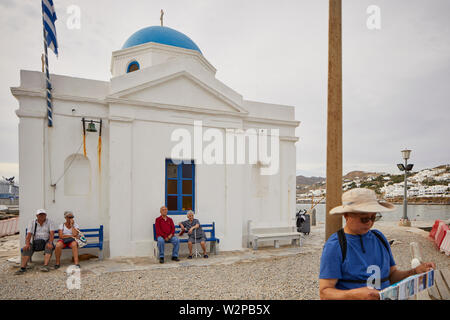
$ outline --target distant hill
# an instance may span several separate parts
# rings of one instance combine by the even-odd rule
[[[374,177],[384,174],[382,173],[369,172],[359,171],[352,171],[343,176],[343,179],[347,179],[352,180],[356,178],[356,177],[363,178],[371,176],[376,176]]]
[[[394,190],[396,184],[403,183],[404,179],[403,173],[399,171],[393,174],[382,172],[351,171],[344,175],[342,183],[344,191],[358,187],[371,189],[380,194],[384,193],[392,199],[398,195],[398,190]],[[441,165],[431,169],[422,169],[417,172],[411,172],[408,181],[408,186],[413,183],[415,197],[418,195],[436,195],[445,196],[450,199],[450,164]],[[326,178],[322,177],[314,177],[296,176],[297,186],[297,194],[306,194],[312,191],[317,191],[316,194],[325,194],[326,190]],[[437,189],[431,189],[435,186],[441,186]],[[433,203],[442,203],[434,201]]]
[[[324,182],[326,179],[322,177],[307,177],[300,175],[296,177],[296,184],[303,187],[304,186],[310,186]]]
[[[296,177],[296,184],[302,186],[313,186],[311,185],[319,184],[327,180],[323,177],[307,177],[300,175]],[[352,171],[343,176],[343,179],[347,179],[352,180],[356,178],[357,177],[361,178],[365,178],[371,176],[378,176],[384,174],[382,173],[369,172],[359,171]]]
[[[311,189],[311,190],[319,188],[324,188],[323,182],[326,182],[326,178],[322,177],[306,177],[299,174],[296,178],[296,185],[301,189]],[[343,176],[343,180],[353,180],[357,177],[363,180],[368,177],[372,176],[376,177],[385,173],[379,173],[359,171],[352,171]]]

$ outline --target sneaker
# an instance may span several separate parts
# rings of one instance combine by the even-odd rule
[[[192,259],[193,258],[191,254],[190,256],[189,254],[188,259]]]
[[[26,272],[26,268],[20,268],[19,270],[15,272],[15,275],[21,275],[25,273]]]
[[[160,263],[164,263],[164,258],[160,258],[159,261]]]
[[[59,264],[55,264],[54,268],[55,270],[60,268],[60,265]]]
[[[206,254],[205,253],[204,258],[208,258],[208,255]]]
[[[46,265],[43,266],[39,269],[43,272],[49,272],[50,270],[50,268]]]
[[[175,261],[180,261],[178,257],[172,257],[172,260]]]
[[[81,268],[80,264],[76,264],[76,268],[77,266],[80,270]]]

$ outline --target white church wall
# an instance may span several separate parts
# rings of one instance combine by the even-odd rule
[[[171,135],[175,129],[185,128],[194,138],[194,121],[202,121],[203,133],[209,128],[217,128],[225,138],[225,129],[279,129],[280,141],[279,171],[272,175],[261,175],[261,164],[195,164],[195,212],[201,223],[216,222],[216,236],[220,239],[219,250],[239,250],[246,246],[246,230],[248,218],[262,226],[292,226],[295,213],[295,134],[294,107],[243,101],[241,95],[213,77],[216,71],[199,52],[150,43],[114,53],[111,64],[113,78],[108,82],[52,75],[54,106],[54,127],[48,131],[46,126],[45,79],[41,72],[21,71],[21,87],[11,89],[21,104],[17,114],[20,118],[19,126],[21,187],[21,227],[34,217],[35,210],[42,207],[47,209],[52,220],[62,224],[64,210],[72,210],[80,227],[98,227],[101,223],[105,228],[105,256],[123,256],[153,256],[153,223],[159,215],[159,209],[165,202],[165,159],[174,158],[171,151],[178,142],[171,142]],[[87,159],[82,158],[83,149],[78,149],[82,138],[81,117],[92,119],[103,119],[102,170],[99,170],[97,150],[98,134],[89,132],[86,137]],[[73,170],[57,184],[55,190],[49,185],[57,179],[74,157],[79,160],[74,162]],[[125,75],[126,65],[133,59],[137,59],[142,69]],[[185,215],[172,215],[175,224],[186,219]],[[196,158],[193,152],[186,158]]]
[[[64,178],[64,196],[88,196],[91,192],[91,167],[90,162],[88,158],[81,154],[73,154],[68,156],[64,162],[64,168],[71,168],[67,172]]]
[[[131,230],[129,240],[132,244],[129,252],[121,252],[120,255],[130,255],[145,256],[152,255],[153,230],[152,226],[156,218],[160,215],[159,210],[165,202],[165,160],[172,158],[171,151],[176,142],[171,142],[171,134],[175,129],[183,128],[193,133],[192,125],[181,125],[134,120],[131,125],[132,137],[130,142],[132,167],[131,172],[132,179],[131,186],[130,226]],[[240,217],[242,213],[242,196],[243,192],[241,179],[240,168],[230,168],[220,165],[195,164],[195,208],[196,216],[203,224],[216,222],[216,235],[221,239],[220,250],[234,250],[241,249]],[[187,219],[185,215],[170,215],[176,224]],[[122,233],[121,238],[123,242],[127,241]],[[111,212],[111,216],[119,213]],[[124,165],[120,170],[129,166]],[[111,208],[115,207],[111,202]]]
[[[245,177],[246,181],[245,212],[242,216],[242,246],[247,246],[248,233],[247,229],[248,225],[248,220],[252,220],[252,226],[257,227],[286,227],[295,226],[295,145],[293,141],[288,141],[280,140],[280,165],[278,173],[274,175],[261,175],[260,169],[261,167],[257,165],[247,166]],[[267,245],[273,246],[273,242],[260,241],[259,246],[263,247]],[[288,244],[289,242],[279,241],[281,245]]]
[[[133,255],[131,243],[132,223],[133,209],[132,196],[132,122],[129,121],[114,120],[110,122],[110,178],[109,182],[110,200],[109,208],[110,222],[110,252],[111,256],[129,256]]]
[[[105,227],[105,238],[108,239],[108,207],[102,203],[107,198],[108,182],[108,148],[103,141],[102,154],[102,174],[99,173],[97,152],[98,134],[88,134],[86,138],[87,154],[89,165],[89,172],[84,171],[85,176],[89,176],[90,182],[90,188],[88,192],[74,194],[69,190],[75,188],[65,180],[75,173],[67,167],[69,158],[75,154],[84,158],[82,144],[82,126],[81,117],[106,119],[107,113],[106,105],[92,102],[97,101],[104,88],[104,82],[90,81],[84,81],[80,79],[62,76],[54,76],[52,84],[54,88],[53,103],[54,107],[53,118],[53,127],[49,129],[47,125],[46,101],[43,97],[46,92],[38,86],[43,83],[43,73],[35,72],[21,71],[21,87],[12,89],[13,94],[19,99],[19,108],[16,112],[20,119],[19,132],[19,154],[23,154],[19,160],[21,177],[20,181],[23,185],[24,192],[21,191],[20,212],[20,220],[21,230],[25,229],[27,223],[34,218],[36,209],[45,208],[48,213],[48,218],[54,221],[56,226],[64,222],[63,214],[65,210],[73,210],[75,217],[75,221],[83,228],[98,227],[102,223]],[[107,121],[103,121],[103,129],[102,134],[104,141],[109,139]],[[25,234],[21,238],[21,247],[24,243]],[[71,255],[65,252],[63,258]],[[98,254],[97,250],[93,250],[92,254]],[[56,188],[49,186],[56,183]],[[65,170],[69,177],[64,176]],[[77,183],[83,183],[79,178]]]
[[[44,119],[36,117],[22,116],[19,122],[19,166],[20,178],[19,182],[20,194],[19,209],[20,213],[19,220],[19,229],[21,234],[20,241],[21,247],[24,245],[25,235],[24,233],[28,223],[35,215],[37,209],[44,207],[44,172],[43,135],[35,133],[43,132],[44,128]],[[45,100],[41,99],[43,104]],[[22,103],[19,99],[21,106],[22,108]]]

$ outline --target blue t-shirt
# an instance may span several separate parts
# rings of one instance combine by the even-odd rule
[[[389,252],[386,248],[373,232],[378,232],[388,245],[388,241],[379,230],[371,231],[371,230],[363,235],[355,235],[345,234],[347,242],[346,260],[342,264],[342,253],[339,242],[337,233],[334,233],[325,244],[323,249],[320,266],[320,279],[340,279],[365,280],[374,275],[374,271],[367,268],[370,266],[379,266],[381,279],[389,277],[390,267],[396,265],[389,245]],[[337,289],[345,290],[358,288],[366,286],[366,283],[356,283],[341,281],[339,280],[336,285]],[[381,290],[389,286],[389,280],[381,282]]]

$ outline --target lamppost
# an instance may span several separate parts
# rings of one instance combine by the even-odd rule
[[[405,164],[397,164],[397,166],[401,171],[405,171],[404,184],[404,190],[403,211],[403,216],[399,224],[401,226],[411,226],[411,222],[409,220],[407,216],[407,177],[408,171],[411,171],[413,167],[413,164],[408,164],[407,161],[408,160],[410,156],[411,150],[406,149],[401,151],[402,152],[402,156],[405,161]]]

